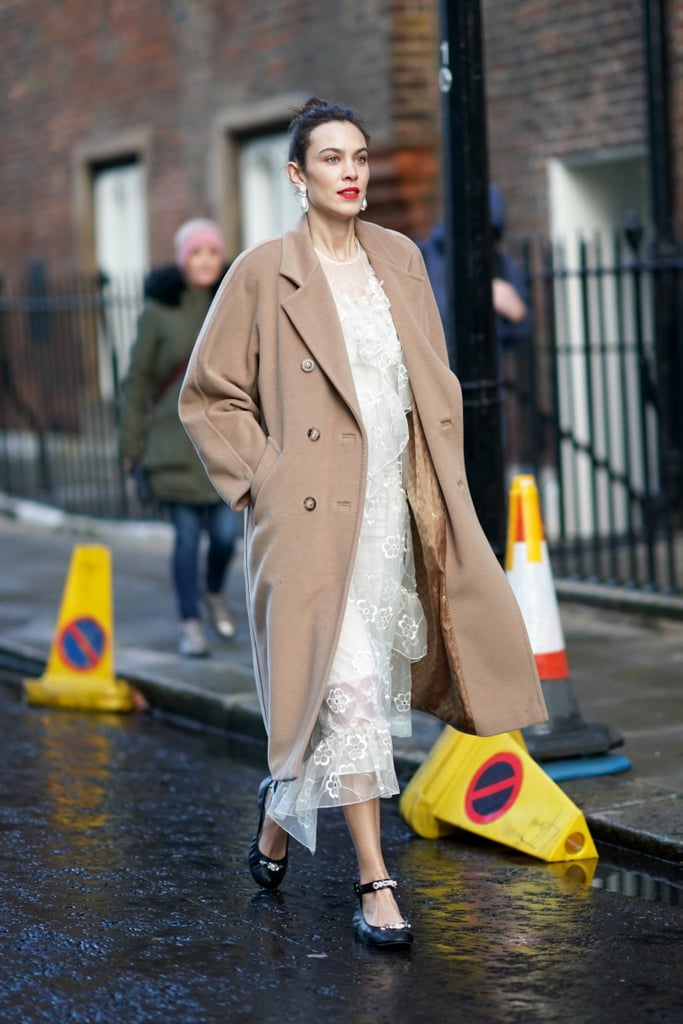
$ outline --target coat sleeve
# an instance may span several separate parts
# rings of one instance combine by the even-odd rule
[[[235,262],[222,284],[210,308],[194,347],[180,393],[179,415],[215,488],[234,509],[239,510],[248,505],[252,480],[267,447],[267,437],[263,429],[258,390],[259,327],[258,320],[259,293],[258,279],[249,267],[249,261],[244,258]]]
[[[422,252],[416,244],[411,244],[412,257],[409,270],[422,277],[425,294],[425,331],[435,351],[442,361],[449,367],[448,354],[442,319],[426,267]]]
[[[138,320],[136,339],[131,352],[130,365],[124,388],[124,396],[121,411],[121,420],[119,444],[121,457],[133,461],[143,460],[145,440],[149,417],[157,385],[158,370],[156,366],[158,335],[158,322],[153,309],[150,305],[146,305]]]

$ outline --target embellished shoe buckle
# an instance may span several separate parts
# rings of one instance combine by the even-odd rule
[[[281,863],[277,863],[262,858],[259,862],[260,865],[264,867],[271,872],[275,872],[283,870],[284,865]]]

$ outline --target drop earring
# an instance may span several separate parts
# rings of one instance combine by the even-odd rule
[[[364,196],[360,206],[361,213],[362,212],[366,210],[368,205],[367,196]]]
[[[300,189],[298,193],[301,209],[303,213],[307,213],[309,208],[307,193],[306,189]]]

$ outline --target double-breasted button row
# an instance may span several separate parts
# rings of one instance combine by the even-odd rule
[[[314,360],[310,358],[305,358],[301,363],[301,367],[304,372],[309,373],[314,370],[316,365]]]
[[[306,511],[313,511],[317,506],[317,502],[315,498],[311,496],[307,496],[302,503]],[[312,427],[307,430],[307,437],[314,442],[319,440],[321,435],[320,430],[316,427]],[[306,359],[302,361],[301,366],[304,372],[311,372],[315,367],[315,362],[311,359]]]

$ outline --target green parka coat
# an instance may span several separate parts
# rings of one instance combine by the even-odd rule
[[[145,305],[140,317],[125,387],[121,418],[120,449],[121,458],[143,463],[153,495],[159,501],[173,501],[191,504],[212,504],[222,501],[210,481],[178,416],[178,399],[187,361],[217,288],[197,290],[189,289],[180,270],[172,265],[152,272],[145,281]]]

